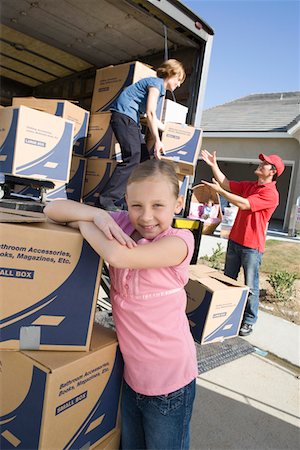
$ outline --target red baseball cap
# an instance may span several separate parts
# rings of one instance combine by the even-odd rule
[[[279,176],[283,173],[285,166],[283,161],[279,156],[274,154],[270,155],[266,155],[261,153],[260,155],[259,153],[259,159],[268,163],[275,166],[277,173],[278,177]]]

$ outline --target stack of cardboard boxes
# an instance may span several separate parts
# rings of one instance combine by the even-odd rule
[[[45,99],[30,97],[13,97],[12,107],[1,109],[1,121],[4,125],[0,131],[0,172],[14,175],[21,178],[25,177],[40,180],[52,180],[56,186],[47,192],[46,200],[66,198],[96,206],[102,189],[112,174],[118,162],[122,161],[120,148],[110,125],[111,114],[110,109],[112,103],[124,88],[144,77],[156,76],[156,72],[147,65],[138,61],[97,69],[90,112],[67,100]],[[161,110],[156,112],[158,116],[166,125],[166,130],[161,134],[166,154],[163,158],[173,162],[185,195],[185,187],[188,183],[187,177],[194,175],[202,138],[202,130],[186,125],[187,107],[165,98]],[[17,194],[34,197],[39,197],[39,190],[33,186],[24,186],[21,181],[14,189]],[[12,146],[16,147],[15,153],[8,158],[7,149]],[[15,136],[17,141],[11,142]]]
[[[48,117],[48,122],[50,116],[63,119],[73,125],[73,135],[71,139],[71,151],[69,155],[70,163],[64,179],[56,179],[49,171],[49,180],[54,181],[55,185],[54,189],[48,191],[46,198],[48,200],[59,198],[66,198],[78,201],[82,198],[86,167],[85,150],[85,146],[90,113],[77,105],[65,100],[45,99],[30,97],[21,98],[15,97],[12,101],[12,106],[21,110],[27,108],[31,108],[30,115],[34,114],[38,125],[42,124],[42,117]],[[27,196],[38,197],[39,191],[32,186],[25,186],[21,183],[14,188],[16,193]],[[47,164],[52,168],[52,172],[57,171],[57,167],[53,164],[50,166],[53,156],[50,152],[47,156],[49,160]],[[43,179],[40,173],[32,171],[32,178]],[[62,154],[66,153],[66,150],[57,149]],[[66,141],[62,141],[62,145],[66,146]],[[42,138],[39,146],[43,146]],[[28,133],[30,133],[29,128],[31,124],[28,124]],[[23,177],[22,173],[15,174]],[[28,116],[28,109],[27,110],[26,117]],[[41,133],[42,137],[46,135]],[[32,110],[36,111],[33,114]],[[1,111],[2,115],[5,112]]]
[[[118,448],[119,430],[118,414],[123,365],[115,333],[93,323],[100,284],[102,260],[83,238],[78,230],[47,222],[36,214],[31,223],[30,214],[18,214],[1,211],[0,230],[0,276],[1,280],[0,335],[0,383],[1,397],[0,408],[1,422],[0,445],[2,449],[50,449],[77,448]],[[27,178],[33,181],[51,181],[64,192],[70,178],[70,167],[75,151],[83,151],[81,144],[84,140],[88,123],[88,113],[69,102],[52,100],[42,101],[28,98],[34,108],[23,105],[1,108],[1,135],[0,172],[22,179]],[[74,134],[76,112],[85,125],[77,127],[83,132]],[[58,116],[53,113],[61,103],[62,107]],[[50,104],[54,109],[50,112],[44,112]],[[68,119],[64,116],[69,107]]]

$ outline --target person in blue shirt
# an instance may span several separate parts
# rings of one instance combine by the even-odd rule
[[[150,77],[142,79],[126,88],[118,97],[111,106],[111,125],[116,138],[120,145],[122,157],[122,162],[118,164],[111,177],[101,191],[99,197],[99,207],[106,210],[116,210],[125,207],[124,195],[127,181],[134,167],[144,160],[149,159],[150,155],[148,151],[143,151],[144,143],[140,128],[140,116],[146,114],[147,125],[150,133],[153,144],[153,149],[154,157],[159,159],[164,152],[163,146],[160,137],[159,130],[163,130],[164,126],[157,116],[157,111],[161,111],[164,96],[167,90],[173,92],[185,79],[185,71],[182,64],[178,61],[174,59],[169,59],[162,64],[157,70],[157,77]]]

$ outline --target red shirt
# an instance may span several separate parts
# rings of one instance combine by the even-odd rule
[[[272,215],[279,203],[279,194],[277,190],[275,181],[261,185],[256,181],[241,181],[243,182],[230,181],[230,188],[231,192],[240,196],[248,199],[250,206],[249,210],[239,210],[230,234],[229,239],[241,245],[256,249],[263,254],[265,247],[266,233],[267,225]]]

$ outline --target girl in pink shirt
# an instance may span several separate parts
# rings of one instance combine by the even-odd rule
[[[183,199],[179,194],[178,180],[173,166],[161,160],[148,160],[135,168],[127,182],[126,199],[129,210],[110,213],[90,206],[66,200],[50,202],[43,210],[47,216],[58,222],[67,222],[70,226],[77,227],[88,242],[109,264],[111,281],[111,299],[117,334],[124,361],[124,383],[121,408],[122,414],[122,449],[157,449],[172,450],[189,448],[189,427],[195,393],[195,379],[197,375],[197,363],[195,347],[185,312],[186,298],[184,287],[188,280],[188,270],[194,247],[193,234],[188,230],[172,229],[173,215],[180,212],[183,206]]]

